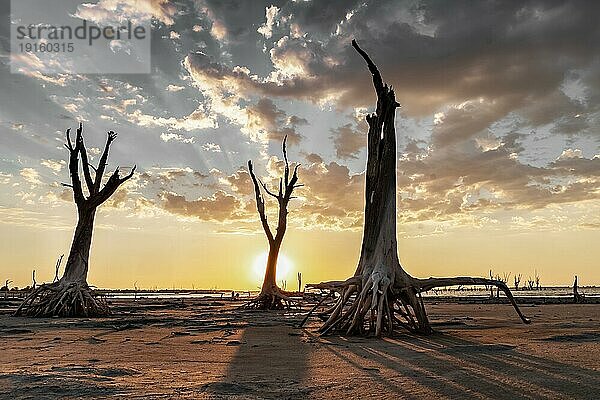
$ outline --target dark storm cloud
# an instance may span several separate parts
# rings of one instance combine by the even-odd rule
[[[352,124],[346,124],[332,130],[332,137],[337,157],[342,159],[357,158],[358,154],[366,145],[366,134],[357,130]]]
[[[256,129],[266,131],[268,139],[280,142],[287,136],[288,143],[293,144],[298,144],[303,137],[295,131],[298,125],[303,125],[307,124],[306,119],[293,115],[288,117],[286,113],[275,105],[272,100],[265,98],[261,98],[256,104],[246,107],[246,111],[248,115],[248,122],[247,127],[252,130]]]
[[[270,52],[274,68],[285,71],[291,65],[300,71],[295,75],[283,75],[276,81],[237,75],[219,67],[219,73],[240,81],[243,88],[268,96],[282,96],[319,101],[334,95],[339,96],[339,105],[372,105],[371,87],[362,61],[349,46],[350,38],[357,38],[378,64],[386,80],[397,88],[398,97],[407,113],[414,115],[431,113],[449,103],[455,104],[481,97],[500,102],[499,115],[538,101],[543,109],[545,103],[556,103],[556,94],[552,95],[560,86],[567,72],[574,69],[587,69],[598,55],[599,30],[596,18],[600,11],[600,4],[593,2],[501,2],[491,1],[469,2],[434,2],[405,3],[378,1],[362,6],[347,1],[342,4],[288,3],[278,14],[293,15],[279,26],[297,25],[304,36],[294,37],[284,30]],[[559,116],[578,107],[558,108]],[[192,60],[192,66],[200,71],[204,66]],[[592,91],[600,90],[598,85]]]

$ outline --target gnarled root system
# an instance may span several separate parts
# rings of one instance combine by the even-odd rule
[[[46,317],[99,317],[109,315],[110,311],[107,303],[104,297],[98,296],[94,292],[86,283],[74,282],[65,282],[61,280],[51,284],[44,284],[35,289],[23,302],[17,310],[15,316]]]
[[[270,310],[277,310],[290,309],[296,302],[290,297],[290,293],[283,290],[275,286],[270,290],[261,292],[257,297],[244,304],[243,308],[249,309]]]
[[[500,281],[481,278],[465,277],[417,279],[409,276],[406,283],[392,282],[388,276],[375,270],[364,279],[358,275],[345,281],[326,282],[307,286],[318,289],[327,289],[335,291],[340,295],[334,305],[320,314],[326,321],[319,330],[322,335],[332,332],[338,332],[349,335],[371,335],[380,336],[384,334],[389,335],[397,327],[401,327],[415,333],[430,334],[432,331],[420,293],[439,287],[458,285],[492,285],[502,289],[524,323],[530,322],[521,312],[506,284]]]

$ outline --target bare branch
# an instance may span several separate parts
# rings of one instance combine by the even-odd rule
[[[79,175],[79,162],[78,157],[79,149],[77,141],[74,147],[70,138],[70,129],[67,129],[66,134],[66,138],[67,142],[65,146],[69,151],[70,154],[69,159],[69,170],[72,184],[71,186],[73,190],[75,203],[80,206],[85,202],[85,198],[83,194],[81,182]]]
[[[287,156],[286,144],[287,140],[287,135],[284,136],[282,147],[285,164],[284,176],[286,188],[288,186],[289,180],[289,164]]]
[[[67,144],[66,142],[65,146],[69,151],[73,151],[74,149],[72,145],[72,144],[70,136],[70,129],[69,127],[66,131],[66,138]]]
[[[107,163],[108,154],[111,143],[116,139],[117,135],[114,131],[109,131],[107,134],[107,141],[102,155],[98,166],[94,183],[94,189],[96,193],[100,190],[100,187]]]
[[[253,182],[257,207],[257,208],[263,229],[268,239],[269,243],[273,242],[274,238],[269,225],[265,212],[264,200],[262,195],[260,191],[258,180],[255,175],[253,169],[252,161],[248,160],[248,166],[249,172]]]
[[[366,62],[369,69],[373,77],[373,81],[375,89],[378,94],[384,89],[382,78],[378,69],[375,65],[370,58],[367,53],[362,50],[354,39],[352,41],[352,45],[356,50],[363,58]]]
[[[135,164],[130,173],[122,178],[119,175],[119,167],[117,167],[113,173],[109,178],[104,187],[94,196],[92,200],[94,205],[97,206],[103,203],[110,198],[121,185],[125,182],[132,177],[136,169]]]
[[[279,197],[268,189],[267,185],[264,183],[262,181],[259,177],[258,180],[263,188],[267,193],[268,194],[273,197],[277,199],[279,199]]]
[[[128,180],[134,175],[135,171],[136,171],[137,165],[134,165],[129,174],[122,178],[121,179],[121,184]]]
[[[95,193],[94,187],[94,183],[91,176],[89,167],[88,156],[84,143],[82,132],[83,127],[81,121],[77,130],[77,137],[76,135],[77,146],[81,155],[82,167],[84,174],[84,176],[88,190],[91,195]]]

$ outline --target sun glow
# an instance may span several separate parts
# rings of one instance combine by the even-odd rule
[[[285,280],[289,281],[288,274],[293,269],[293,264],[288,257],[281,253],[280,252],[278,259],[277,265],[276,278],[277,284],[281,285],[281,281]],[[261,284],[264,278],[264,277],[268,255],[268,252],[264,252],[255,257],[253,264],[253,278],[256,280],[257,284]]]

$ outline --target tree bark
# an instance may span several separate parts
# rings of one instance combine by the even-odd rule
[[[78,214],[78,219],[69,255],[67,261],[62,279],[71,282],[78,282],[83,284],[87,284],[87,277],[89,266],[89,257],[91,246],[96,209],[80,211]]]
[[[395,110],[398,106],[393,89],[384,84],[377,67],[353,39],[352,45],[365,61],[372,76],[377,98],[376,112],[365,117],[368,125],[364,221],[363,236],[360,257],[354,276],[343,282],[338,281],[307,285],[314,288],[335,290],[340,294],[336,304],[324,313],[327,319],[319,331],[324,334],[333,331],[344,332],[348,334],[371,334],[378,336],[391,333],[395,327],[400,326],[421,334],[428,334],[432,331],[420,293],[437,287],[468,284],[492,285],[502,289],[507,295],[524,322],[530,322],[522,314],[505,284],[497,280],[467,277],[418,279],[411,276],[402,268],[398,257],[396,233],[396,157]]]

